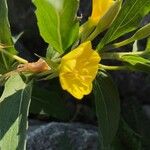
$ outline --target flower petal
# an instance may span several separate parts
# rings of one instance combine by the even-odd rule
[[[91,42],[89,41],[80,45],[62,58],[60,66],[60,75],[59,73],[60,81],[61,85],[63,89],[68,91],[71,94],[78,99],[82,99],[84,95],[88,95],[92,90],[92,83],[96,76],[98,70],[98,66],[100,59],[100,57],[98,53],[92,49]]]

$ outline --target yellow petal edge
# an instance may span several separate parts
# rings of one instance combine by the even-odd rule
[[[92,83],[96,76],[98,69],[98,65],[101,58],[100,57],[98,53],[92,49],[92,46],[90,41],[88,41],[80,45],[75,49],[70,52],[63,57],[62,58],[60,66],[60,71],[59,76],[61,85],[63,89],[67,91],[76,98],[78,99],[82,99],[84,95],[89,95],[92,90]]]

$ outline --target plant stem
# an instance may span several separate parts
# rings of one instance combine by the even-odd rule
[[[10,53],[5,50],[0,48],[0,52],[1,52],[14,59],[21,63],[25,64],[29,62],[28,61],[16,55],[14,55]]]
[[[103,58],[101,59],[110,59],[121,60],[121,57],[125,55],[141,55],[145,53],[145,51],[139,51],[137,52],[112,52],[102,53],[99,55]]]
[[[81,37],[81,42],[87,41],[88,36],[90,35],[93,30],[94,30],[95,26],[89,19],[87,22],[86,22],[82,25],[80,26],[79,35],[80,39]]]
[[[134,38],[131,37],[131,38],[124,40],[124,41],[113,44],[114,49],[115,48],[117,48],[130,44],[128,43],[134,42]]]
[[[129,69],[125,66],[109,66],[101,64],[99,64],[99,69],[101,69],[101,68],[105,70],[110,70],[114,71],[119,70],[125,70]]]

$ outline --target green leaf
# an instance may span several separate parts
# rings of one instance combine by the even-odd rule
[[[0,44],[3,44],[7,46],[12,46],[12,48],[7,48],[7,51],[13,54],[17,53],[16,52],[16,50],[14,49],[12,40],[11,35],[9,24],[8,17],[8,10],[6,2],[6,0],[1,0],[0,3]],[[9,57],[8,57],[4,54],[1,52],[0,53],[0,65],[1,65],[0,69],[0,73],[3,73],[11,69],[11,67],[13,59]]]
[[[116,48],[126,45],[133,42],[137,40],[140,40],[149,36],[150,36],[150,23],[141,28],[130,38],[118,43],[113,44],[113,47]]]
[[[44,112],[45,113],[49,116],[60,120],[68,120],[73,116],[73,112],[69,111],[69,110],[66,106],[65,102],[62,97],[58,91],[57,89],[57,93],[55,90],[48,90],[41,88],[36,85],[37,86],[34,86],[32,94],[32,99],[30,108],[30,112],[34,114],[40,114],[40,112]]]
[[[143,150],[141,146],[141,139],[139,135],[133,130],[132,130],[126,122],[121,118],[119,126],[119,129],[116,137],[117,141],[116,143],[116,140],[113,144],[113,149],[111,150]],[[121,146],[121,149],[118,148],[118,144],[120,148]]]
[[[132,31],[136,30],[138,27],[142,18],[150,11],[150,1],[148,0],[126,0],[124,3],[122,8],[119,14],[106,34],[102,40],[99,44],[97,48],[98,50],[102,50],[105,45],[113,41],[123,35]]]
[[[57,59],[58,57],[59,59],[60,54],[56,51],[55,50],[50,44],[47,49],[46,56],[46,58],[52,60],[53,61]]]
[[[94,92],[95,98],[96,112],[98,120],[100,137],[101,146],[102,150],[105,149],[109,149],[110,146],[116,134],[120,117],[120,102],[118,92],[110,76],[107,74],[103,72],[100,72],[97,77],[94,83]]]
[[[38,22],[38,24],[41,35],[47,43],[51,44],[59,53],[63,53],[66,50],[74,43],[78,36],[79,30],[79,23],[76,16],[79,1],[77,0],[33,0],[34,3],[37,8],[36,10],[36,14]]]
[[[121,57],[121,60],[125,62],[127,62],[127,64],[126,64],[129,68],[133,70],[137,70],[146,72],[150,72],[150,60],[149,60],[137,55],[125,55]]]
[[[150,51],[150,36],[147,40],[146,51]]]
[[[24,150],[25,148],[25,143],[27,128],[27,119],[29,106],[30,102],[32,86],[31,82],[27,84],[26,84],[18,74],[17,74],[14,76],[10,77],[6,83],[4,91],[0,99],[0,149],[3,150]]]

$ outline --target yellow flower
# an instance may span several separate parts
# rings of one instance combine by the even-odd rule
[[[105,14],[114,3],[114,0],[93,0],[92,3],[92,14],[90,18],[91,21],[95,24],[97,24],[99,21]]]
[[[60,72],[59,76],[61,85],[63,89],[68,91],[71,94],[78,99],[82,99],[84,95],[88,95],[92,90],[92,82],[95,78],[98,70],[98,66],[100,59],[100,57],[98,53],[92,49],[91,42],[89,41],[80,45],[62,58],[60,66]]]

